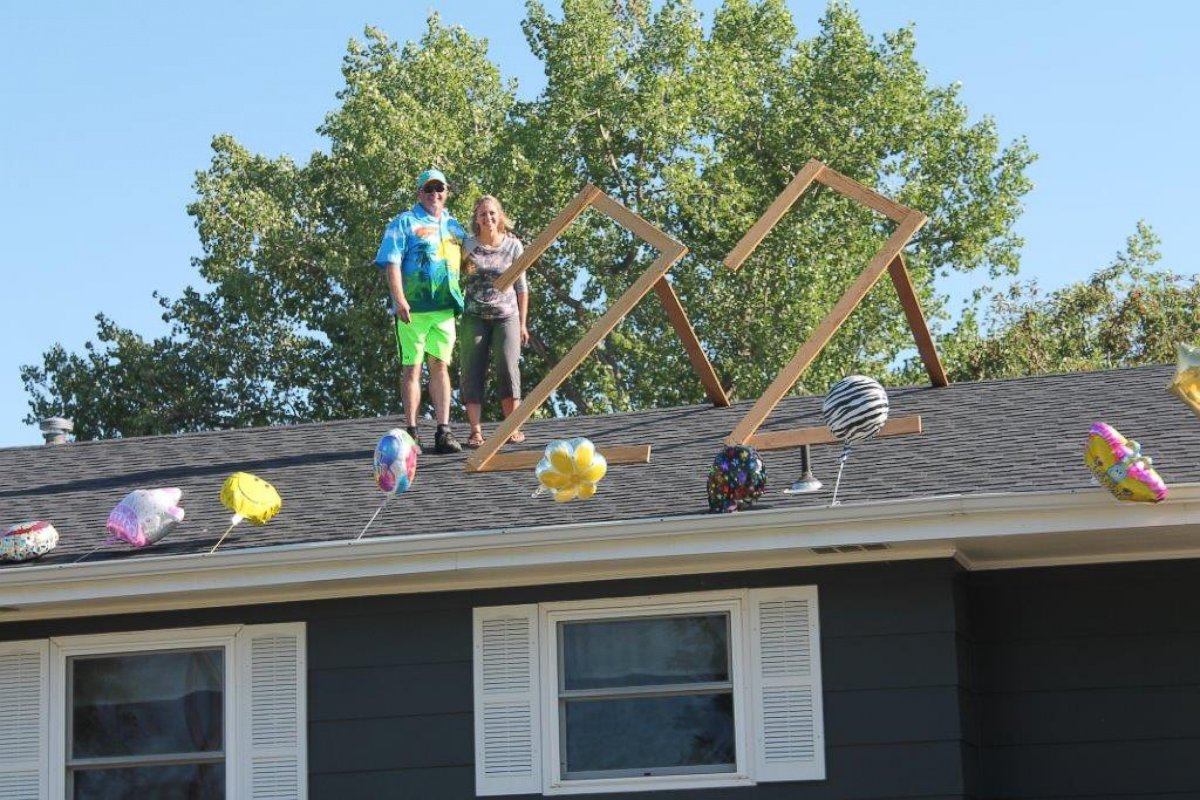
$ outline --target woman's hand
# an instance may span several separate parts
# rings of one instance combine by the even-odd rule
[[[530,335],[528,330],[526,326],[522,323],[520,330],[520,338],[522,347],[526,347],[529,345]]]

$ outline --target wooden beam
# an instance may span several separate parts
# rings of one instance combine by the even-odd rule
[[[816,179],[821,183],[851,199],[855,200],[892,219],[898,223],[903,221],[910,210],[862,184],[826,166],[819,174]]]
[[[550,224],[544,228],[532,244],[525,248],[521,256],[492,283],[498,291],[504,291],[515,284],[517,278],[537,260],[554,241],[592,202],[601,192],[598,188],[590,184],[586,184]]]
[[[654,284],[654,289],[663,306],[669,321],[682,340],[693,369],[699,378],[711,403],[718,407],[727,407],[730,403],[715,371],[694,331],[686,312],[665,275]]]
[[[868,266],[845,292],[831,311],[820,323],[790,362],[780,372],[726,440],[726,444],[743,444],[753,437],[758,428],[783,397],[788,393],[811,363],[879,279],[890,263],[928,219],[922,213],[910,211]]]
[[[825,167],[819,160],[812,159],[800,170],[726,257],[724,261],[725,266],[736,271],[795,202],[821,174]]]
[[[687,252],[687,247],[603,192],[599,191],[591,201],[592,207],[608,216],[661,253],[681,248],[680,257]]]
[[[918,351],[932,384],[938,387],[944,387],[950,384],[942,364],[910,277],[902,254],[898,254],[887,267],[906,317],[915,339]]]
[[[508,453],[500,453],[488,460],[483,466],[473,474],[480,474],[492,472],[524,470],[534,468],[544,455],[543,451],[519,451]],[[651,445],[623,445],[610,447],[597,447],[597,452],[604,456],[609,465],[625,464],[648,463],[650,459]]]
[[[835,444],[841,441],[825,426],[815,426],[784,431],[756,434],[750,438],[749,445],[760,451],[794,448],[806,445]],[[875,438],[880,438],[923,433],[922,418],[918,415],[890,419],[879,432],[875,434]]]
[[[678,252],[674,254],[663,253],[605,313],[582,338],[523,400],[514,412],[502,422],[493,434],[466,462],[466,471],[480,471],[484,466],[508,440],[509,436],[537,410],[582,361],[652,288],[682,254]]]

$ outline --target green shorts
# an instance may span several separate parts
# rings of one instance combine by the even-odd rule
[[[456,340],[455,313],[453,309],[422,312],[412,312],[410,316],[411,322],[405,324],[398,317],[394,318],[394,324],[398,355],[403,366],[420,365],[427,354],[447,364],[451,363]]]

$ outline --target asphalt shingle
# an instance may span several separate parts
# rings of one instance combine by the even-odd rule
[[[134,551],[121,544],[102,547],[87,560],[204,552],[228,526],[229,513],[217,500],[221,484],[232,471],[249,471],[276,485],[284,500],[282,512],[265,526],[238,525],[221,549],[355,538],[383,499],[371,477],[372,452],[381,434],[402,423],[398,417],[381,418],[0,450],[0,527],[39,518],[52,522],[62,535],[58,548],[36,563],[71,563],[103,543],[108,512],[133,488],[181,487],[186,521],[158,545]],[[1200,481],[1200,420],[1165,390],[1173,367],[1147,367],[946,386],[889,389],[892,416],[922,415],[924,434],[868,441],[853,447],[839,493],[844,503],[957,494],[1087,489],[1092,479],[1081,458],[1089,425],[1104,420],[1140,443],[1168,484]],[[717,450],[752,403],[744,402],[725,409],[697,406],[529,422],[525,449],[539,450],[552,440],[586,435],[598,445],[650,444],[654,450],[649,464],[613,466],[593,500],[559,504],[546,496],[531,497],[537,485],[531,471],[465,474],[465,456],[422,455],[413,489],[389,502],[367,536],[464,531],[663,517],[705,512],[707,470]],[[768,491],[755,508],[829,504],[840,445],[813,447],[813,468],[826,487],[814,495],[789,496],[781,493],[800,473],[800,450],[767,451]],[[796,397],[783,400],[761,429],[765,432],[820,424],[821,397]]]

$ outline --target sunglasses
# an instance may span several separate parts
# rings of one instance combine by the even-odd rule
[[[422,189],[422,191],[427,194],[432,194],[446,191],[446,185],[439,183],[428,183]]]

